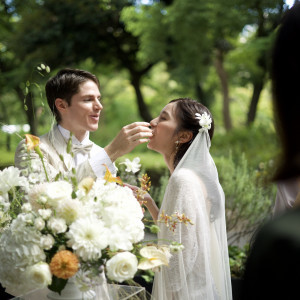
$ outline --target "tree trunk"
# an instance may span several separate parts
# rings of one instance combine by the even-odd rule
[[[7,133],[6,136],[6,149],[9,153],[11,150],[11,134]]]
[[[209,101],[208,101],[206,96],[201,85],[199,81],[196,81],[195,87],[197,100],[202,104],[208,108],[209,108],[210,104],[209,106]]]
[[[35,116],[34,99],[32,93],[28,93],[26,96],[25,101],[25,103],[27,107],[25,110],[26,115],[28,124],[30,125],[30,133],[34,135],[38,136],[37,121]],[[17,93],[22,104],[24,105],[24,96],[23,92],[21,88],[17,87],[16,90]]]
[[[142,95],[140,83],[141,79],[141,75],[140,74],[131,72],[131,83],[133,86],[135,90],[138,107],[139,113],[142,119],[147,122],[150,122],[152,119],[151,115]]]
[[[262,89],[263,91],[264,81],[262,77],[260,80],[255,82],[253,85],[253,92],[249,109],[247,117],[247,124],[248,126],[252,124],[254,121],[256,116],[257,108],[257,107]]]
[[[220,80],[223,97],[223,117],[225,129],[228,131],[233,128],[232,127],[232,123],[230,114],[229,101],[229,93],[228,80],[228,76],[224,68],[223,61],[224,63],[224,57],[223,53],[220,49],[216,49],[216,55],[215,64],[216,70]]]
[[[1,121],[0,124],[8,125],[9,124],[9,120],[8,115],[6,109],[6,107],[3,101],[0,101],[0,109],[1,107],[0,116],[0,120],[3,120],[3,124]],[[6,149],[8,152],[11,151],[11,137],[10,133],[6,133]]]

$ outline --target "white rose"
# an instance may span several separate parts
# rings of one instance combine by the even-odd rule
[[[49,219],[52,213],[51,209],[39,209],[38,212],[41,217],[45,220]]]
[[[39,217],[35,219],[34,224],[35,228],[40,231],[44,229],[45,225],[45,221],[40,217]]]
[[[52,217],[52,219],[51,217],[47,223],[49,229],[55,234],[64,233],[67,229],[66,221],[62,218],[56,218]]]
[[[41,246],[44,248],[42,249],[50,250],[52,247],[55,241],[52,235],[48,234],[47,235],[43,235],[41,238]]]
[[[47,286],[51,284],[52,282],[52,275],[48,264],[44,262],[40,262],[30,267],[27,269],[26,276],[28,281],[34,286],[39,289]]]
[[[106,268],[107,266],[107,274],[110,279],[121,283],[125,280],[132,279],[137,271],[138,261],[135,255],[129,252],[121,252],[112,257],[107,263]]]

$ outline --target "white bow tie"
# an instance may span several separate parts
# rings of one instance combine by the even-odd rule
[[[74,154],[75,155],[79,153],[85,154],[89,154],[93,146],[93,143],[91,143],[89,144],[84,145],[80,144],[73,144],[72,146],[72,150]]]

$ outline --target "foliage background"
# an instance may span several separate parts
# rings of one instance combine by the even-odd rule
[[[31,133],[40,135],[48,131],[53,122],[44,93],[44,83],[62,67],[74,67],[89,70],[100,78],[104,109],[101,115],[99,130],[91,135],[91,140],[104,147],[117,133],[121,127],[135,121],[148,120],[158,115],[163,106],[173,99],[179,97],[190,97],[199,100],[209,107],[215,119],[216,128],[211,150],[219,171],[220,180],[226,194],[228,226],[235,232],[251,232],[255,226],[270,217],[276,189],[270,179],[275,169],[280,152],[273,120],[271,86],[269,77],[270,55],[274,38],[281,18],[288,7],[285,0],[215,0],[211,1],[195,0],[136,1],[132,0],[86,0],[82,1],[68,0],[63,1],[45,0],[1,0],[0,5],[0,125],[31,125]],[[119,159],[140,157],[143,167],[151,176],[153,185],[152,192],[160,203],[168,176],[162,157],[158,154],[147,150],[146,145],[140,145],[131,153]],[[9,133],[0,130],[0,168],[13,164],[14,150],[25,132]],[[50,74],[36,69],[42,62],[51,68]]]

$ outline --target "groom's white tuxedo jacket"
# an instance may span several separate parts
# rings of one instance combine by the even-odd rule
[[[69,154],[67,152],[67,142],[56,125],[54,126],[51,131],[40,137],[40,148],[43,154],[45,164],[50,181],[53,180],[60,171],[63,175],[71,175],[72,168],[76,168],[76,175],[78,181],[86,177],[91,177],[95,179],[104,177],[105,172],[106,170],[104,164],[109,168],[114,176],[116,173],[116,168],[106,153],[104,149],[93,143],[90,153],[90,157],[86,160],[77,166],[75,166],[74,158]],[[32,150],[29,157],[24,146],[26,140],[22,140],[17,147],[15,155],[15,166],[22,170],[26,167],[26,163],[29,159],[33,162],[38,161],[41,167],[39,156]],[[42,168],[40,172],[44,172]],[[59,157],[63,157],[63,160]]]

